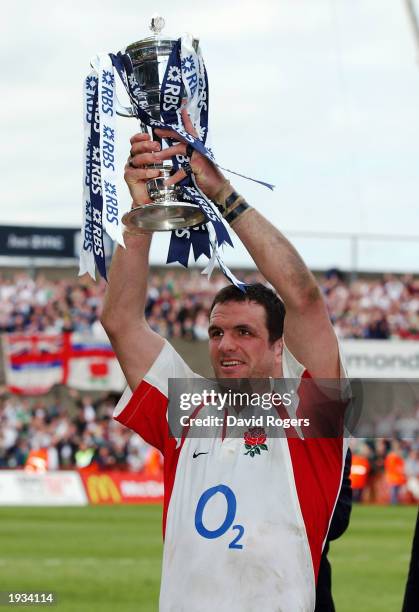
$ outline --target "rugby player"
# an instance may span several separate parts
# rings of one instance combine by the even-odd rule
[[[172,346],[149,327],[144,314],[147,295],[148,260],[152,234],[134,235],[125,233],[126,250],[118,246],[112,259],[102,321],[129,384],[115,410],[114,417],[161,451],[164,457],[164,552],[160,598],[160,611],[210,612],[253,611],[313,612],[315,605],[315,585],[322,551],[341,484],[346,447],[342,436],[325,439],[278,438],[249,440],[260,452],[248,453],[243,438],[229,437],[228,429],[214,439],[171,438],[167,418],[168,379],[197,377]],[[263,286],[251,287],[245,295],[234,287],[224,288],[215,298],[209,321],[209,355],[216,378],[263,378],[274,377],[336,379],[344,376],[338,345],[320,289],[295,248],[263,215],[246,203],[214,165],[194,151],[190,164],[199,188],[216,203],[248,251],[259,271],[281,297]],[[145,182],[160,173],[146,166],[187,152],[183,142],[163,150],[145,134],[136,134],[131,140],[130,158],[124,173],[135,206],[150,203]],[[181,169],[168,182],[173,184],[186,176]],[[186,130],[194,132],[186,112],[182,114]],[[163,130],[155,130],[160,137],[175,136]],[[299,396],[300,405],[308,398]]]

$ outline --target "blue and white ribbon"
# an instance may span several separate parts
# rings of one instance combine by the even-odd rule
[[[181,58],[182,82],[186,93],[188,111],[192,122],[195,128],[199,127],[198,120],[198,104],[200,96],[199,84],[200,70],[200,65],[198,55],[195,50],[193,44],[193,37],[189,34],[184,34],[179,42],[181,46],[180,52]],[[201,134],[198,134],[199,138],[203,141]]]
[[[112,63],[108,54],[100,54],[98,58],[98,101],[100,124],[100,144],[101,178],[103,205],[103,223],[106,233],[120,244],[124,246],[120,205],[118,204],[115,143],[116,125],[115,94],[115,78]]]
[[[247,284],[240,281],[229,269],[224,263],[219,251],[216,241],[209,240],[211,241],[212,254],[206,267],[202,270],[201,274],[206,274],[210,278],[213,272],[215,265],[216,260],[220,268],[223,273],[226,277],[233,284],[242,291],[246,291]]]
[[[208,140],[208,135],[209,137],[208,128],[209,104],[209,89],[207,73],[200,49],[198,49],[199,73],[199,89],[198,112],[199,112],[198,127],[196,128],[201,139],[209,149]]]
[[[167,258],[167,263],[177,262],[186,267],[188,266],[189,254],[192,246],[195,262],[201,255],[205,255],[209,259],[211,256],[210,242],[208,239],[208,231],[206,225],[202,225],[193,227],[177,229],[172,232],[170,247]]]
[[[98,87],[96,83],[96,88],[93,99],[93,106],[92,121],[90,127],[90,146],[88,154],[90,159],[90,182],[89,187],[92,217],[92,229],[93,251],[96,266],[101,276],[106,279],[106,269],[102,216],[103,206],[100,149],[100,120],[98,108]]]
[[[83,189],[82,225],[81,234],[81,241],[79,265],[79,275],[89,274],[95,280],[95,263],[93,249],[93,241],[92,210],[90,198],[91,146],[90,140],[91,124],[93,120],[94,104],[94,96],[97,89],[97,84],[98,80],[93,70],[85,79],[83,87],[83,113],[84,135],[84,140]]]
[[[186,107],[192,123],[198,135],[205,144],[208,134],[208,90],[206,73],[200,50],[196,53],[193,47],[193,41],[191,35],[187,35],[179,39],[173,47],[162,83],[160,102],[160,112],[163,122],[177,127],[183,127],[181,112],[183,97],[186,93],[187,103]],[[176,231],[172,232],[167,259],[167,263],[178,262],[187,268],[191,246],[195,261],[203,254],[209,258],[211,250],[207,227],[203,224],[198,231],[189,232]],[[191,177],[187,177],[179,184],[183,189],[183,199],[199,205],[204,213],[209,211],[218,229],[218,235],[221,240],[224,227],[217,210],[201,191]],[[174,172],[191,161],[186,155],[178,154],[172,159]],[[173,140],[167,138],[169,145],[173,144]],[[201,203],[205,202],[206,210],[202,208]],[[194,187],[188,191],[185,187]],[[231,243],[227,235],[227,241]]]

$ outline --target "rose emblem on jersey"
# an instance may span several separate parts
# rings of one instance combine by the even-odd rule
[[[244,442],[246,450],[245,455],[250,455],[252,458],[256,455],[260,455],[262,450],[267,451],[268,449],[267,445],[265,444],[266,440],[266,434],[264,429],[260,427],[255,427],[250,429],[244,433]]]

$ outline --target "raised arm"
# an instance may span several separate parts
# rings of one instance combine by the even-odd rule
[[[164,340],[148,326],[144,312],[147,297],[148,263],[152,234],[135,235],[125,232],[124,237],[126,249],[118,245],[112,259],[102,315],[101,322],[107,333],[129,385],[133,391],[151,366],[162,348]],[[159,175],[158,171],[132,167],[127,165],[125,169],[125,179],[130,190],[134,205],[150,203],[145,186],[144,180]],[[131,139],[132,152],[141,151],[135,158],[138,165],[150,162],[151,151],[160,147],[157,143],[150,142],[148,134],[139,134]]]

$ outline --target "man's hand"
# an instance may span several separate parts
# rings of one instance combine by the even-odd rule
[[[125,179],[135,204],[145,204],[151,202],[145,184],[147,180],[159,176],[160,171],[149,168],[144,168],[144,166],[168,160],[177,155],[186,155],[186,142],[180,142],[161,151],[160,143],[151,141],[148,134],[137,134],[131,138],[130,158],[125,168]],[[225,199],[233,190],[230,184],[214,164],[194,150],[190,163],[193,172],[198,186],[208,198],[215,201]],[[191,134],[197,136],[186,109],[183,109],[181,114],[185,129]],[[166,185],[173,185],[185,178],[186,174],[183,169],[179,169],[173,176],[166,180]],[[171,130],[156,129],[156,134],[162,138],[169,138],[179,141],[178,135]]]
[[[157,151],[160,151],[160,144],[151,140],[150,135],[146,133],[137,133],[130,139],[131,145],[130,156],[125,167],[124,177],[132,197],[134,206],[138,205],[152,203],[148,194],[146,186],[146,181],[150,179],[158,177],[161,172],[157,169],[143,167],[148,164],[153,164],[158,161],[154,156]]]

